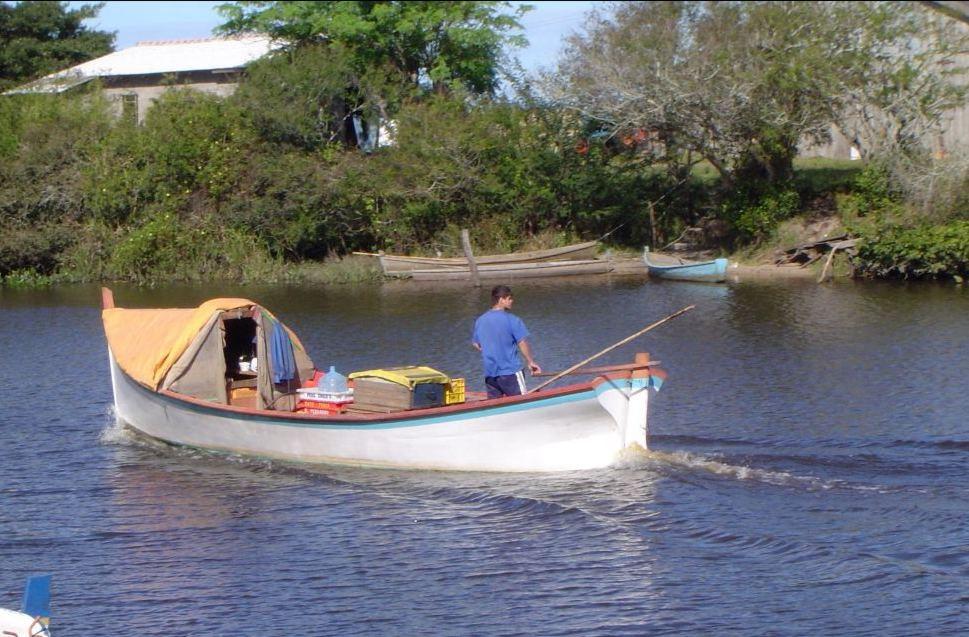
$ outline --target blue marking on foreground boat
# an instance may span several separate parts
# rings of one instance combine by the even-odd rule
[[[408,416],[381,422],[357,421],[341,421],[330,423],[321,421],[289,418],[279,412],[256,413],[237,412],[181,400],[175,397],[151,391],[134,382],[138,389],[162,400],[175,403],[181,407],[200,413],[216,413],[220,415],[243,420],[256,420],[264,424],[286,426],[332,429],[388,429],[426,426],[454,421],[546,407],[550,405],[564,404],[588,399],[595,392],[590,389],[560,396],[493,407],[486,406],[476,409],[461,410],[454,413],[428,417]]]
[[[664,377],[656,374],[652,374],[648,377],[644,378],[620,379],[631,391],[647,388],[652,388],[658,391],[661,387],[664,381]],[[608,380],[595,386],[595,392],[598,397],[613,387]]]
[[[25,614],[35,618],[41,618],[48,621],[50,617],[50,592],[51,574],[28,577],[27,583],[25,588],[21,611]]]

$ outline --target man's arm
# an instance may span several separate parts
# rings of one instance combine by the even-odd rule
[[[472,339],[471,343],[474,348],[479,352],[483,351],[482,350],[479,340],[480,339],[478,331],[479,321],[481,319],[475,320],[474,326],[472,332]]]
[[[534,361],[530,347],[526,340],[518,341],[518,346],[526,361],[532,374],[541,373],[541,367]]]

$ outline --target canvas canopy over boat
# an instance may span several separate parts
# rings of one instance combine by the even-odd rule
[[[726,272],[729,261],[724,257],[706,261],[692,261],[669,255],[651,252],[646,248],[643,257],[650,277],[674,280],[709,282],[721,282],[726,281]]]
[[[649,388],[657,389],[666,375],[647,360],[604,370],[598,367],[594,380],[519,396],[381,413],[303,413],[295,410],[299,387],[317,374],[299,339],[267,310],[251,300],[235,298],[215,299],[189,309],[128,309],[115,307],[111,290],[104,289],[102,316],[107,340],[116,415],[125,424],[149,436],[180,445],[289,461],[442,470],[501,471],[558,471],[608,467],[626,447],[645,448]],[[255,373],[242,364],[253,352],[258,362]]]
[[[555,248],[493,255],[475,256],[474,260],[479,266],[518,263],[533,263],[545,261],[578,260],[593,258],[596,253],[598,241],[591,241]],[[376,254],[359,252],[354,254],[378,257],[384,274],[392,276],[409,272],[413,270],[444,269],[462,269],[466,271],[469,267],[468,260],[464,257],[427,257],[396,255],[380,253]]]

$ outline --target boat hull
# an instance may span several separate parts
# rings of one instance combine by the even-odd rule
[[[555,260],[576,260],[593,258],[596,253],[598,242],[592,241],[558,248],[494,255],[475,256],[475,261],[479,266],[518,263],[530,263]],[[379,254],[381,266],[386,274],[392,274],[425,269],[468,269],[468,260],[462,257],[442,258]]]
[[[606,379],[549,393],[548,397],[485,401],[481,407],[446,408],[381,417],[334,417],[251,410],[207,402],[167,392],[154,392],[130,378],[119,368],[111,356],[111,372],[117,418],[144,434],[170,443],[231,453],[300,462],[415,469],[478,471],[559,471],[592,469],[609,466],[626,446],[646,446],[647,379]]]
[[[614,269],[612,262],[599,260],[587,260],[585,261],[546,261],[534,263],[503,264],[478,266],[477,270],[480,279],[509,279],[606,274]],[[445,280],[468,280],[471,276],[470,268],[466,267],[443,269],[416,269],[407,273],[412,279],[420,281]]]
[[[721,282],[726,281],[726,272],[729,260],[723,258],[702,262],[688,262],[680,264],[672,264],[668,265],[651,262],[648,256],[643,256],[650,277],[682,281]]]

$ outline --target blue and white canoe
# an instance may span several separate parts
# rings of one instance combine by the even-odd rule
[[[721,282],[726,281],[726,272],[728,265],[728,259],[722,258],[700,262],[687,260],[669,255],[651,252],[646,247],[643,258],[650,277],[674,280],[708,282]]]
[[[312,377],[313,367],[297,337],[258,304],[245,299],[214,299],[192,309],[116,309],[110,290],[105,290],[103,318],[107,340],[116,416],[123,423],[151,437],[175,444],[229,453],[289,461],[392,468],[468,471],[534,472],[595,469],[612,465],[626,448],[646,448],[649,389],[658,389],[665,375],[641,355],[635,363],[595,369],[593,381],[518,396],[387,413],[304,414],[294,410],[279,382],[281,358],[272,351],[281,341],[288,348],[299,379]],[[226,365],[236,352],[222,351],[232,343],[248,343],[255,339],[259,371],[249,384],[256,396],[238,401],[225,386],[234,382]],[[232,335],[238,329],[247,330],[240,339]]]
[[[19,611],[0,608],[0,634],[4,637],[50,637],[49,623],[50,619],[50,575],[29,576],[24,592],[23,600]]]

